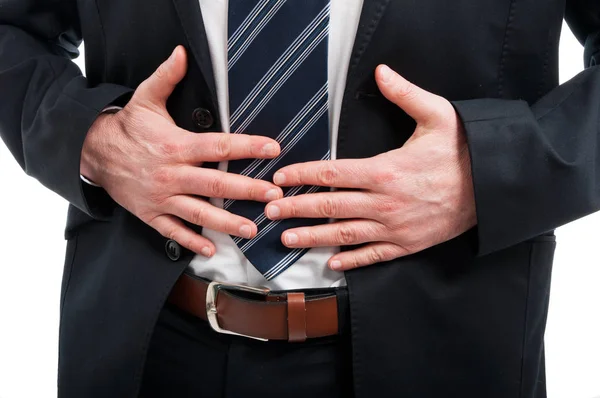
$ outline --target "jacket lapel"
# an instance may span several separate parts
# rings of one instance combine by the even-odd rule
[[[362,56],[366,49],[390,0],[364,0],[358,27],[350,61],[348,68],[348,74],[347,81],[350,82]]]
[[[382,16],[390,0],[364,0],[352,52],[350,59],[344,93],[339,125],[337,143],[337,157],[340,158],[346,157],[347,139],[347,125],[346,120],[349,116],[346,111],[348,101],[353,100],[355,95],[357,80],[356,74],[360,60],[368,46]]]
[[[213,104],[217,109],[217,97],[215,80],[205,28],[199,2],[198,0],[172,0],[180,19],[190,46],[190,50],[200,69],[209,88]]]

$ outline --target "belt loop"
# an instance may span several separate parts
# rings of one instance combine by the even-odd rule
[[[287,294],[287,309],[288,331],[288,342],[303,342],[307,340],[306,323],[306,315],[305,294],[303,293],[291,292]]]

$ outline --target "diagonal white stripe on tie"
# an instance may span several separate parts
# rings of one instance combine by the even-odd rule
[[[274,7],[268,11],[268,12],[256,27],[252,30],[248,36],[241,45],[237,46],[234,44],[229,46],[228,51],[228,69],[230,70],[235,64],[247,49],[256,37],[273,17],[278,10],[282,7],[286,0],[278,0]]]
[[[228,43],[228,48],[234,45],[249,27],[253,21],[257,18],[260,13],[272,0],[260,0],[255,6],[245,19],[241,23],[233,34],[229,36]]]
[[[241,104],[233,113],[230,117],[231,130],[236,132],[239,128],[233,126],[237,124],[238,120],[249,107],[254,100],[262,94],[263,90],[268,89],[274,79],[280,70],[287,66],[289,62],[295,60],[298,55],[297,52],[302,50],[304,44],[318,28],[320,23],[324,22],[327,17],[327,13],[329,9],[328,4],[311,23],[288,48],[284,53],[267,72]],[[328,25],[323,27],[321,33],[328,30]],[[315,44],[314,41],[310,44]]]

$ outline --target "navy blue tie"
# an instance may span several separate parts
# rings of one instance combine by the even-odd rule
[[[258,134],[276,139],[281,145],[281,156],[272,160],[237,160],[229,162],[229,172],[272,181],[273,173],[285,165],[316,160],[326,160],[330,158],[328,109],[327,54],[329,22],[329,0],[229,0],[228,33],[228,72],[230,124],[231,133]],[[258,227],[258,235],[250,240],[232,237],[247,259],[269,280],[277,276],[300,258],[308,249],[290,249],[281,244],[281,233],[290,228],[325,223],[323,219],[297,219],[270,221],[264,214],[264,203],[228,200],[224,204],[225,209],[254,221]],[[298,186],[284,190],[285,196],[313,193],[327,188],[311,186]]]

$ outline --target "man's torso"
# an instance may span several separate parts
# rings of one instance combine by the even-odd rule
[[[357,397],[379,396],[449,396],[502,398],[543,397],[543,332],[554,243],[549,239],[530,240],[484,257],[473,257],[473,235],[469,233],[416,255],[345,273],[350,295],[355,393]],[[378,93],[373,74],[376,65],[385,63],[416,84],[448,99],[496,98],[536,100],[558,84],[556,58],[565,1],[520,0],[446,1],[365,0],[349,62],[341,105],[336,150],[337,158],[365,158],[402,146],[414,130],[414,121]],[[63,286],[64,304],[61,323],[61,373],[66,395],[102,396],[103,387],[123,396],[132,391],[153,324],[170,289],[194,256],[186,251],[173,262],[165,251],[166,240],[122,208],[117,208],[110,222],[99,222],[71,207],[66,232],[70,244]],[[157,0],[151,4],[144,0],[79,2],[86,49],[88,83],[92,85],[105,81],[134,88],[163,61],[177,44],[184,44],[190,53],[188,73],[167,104],[172,117],[180,127],[199,133],[224,129],[218,117],[208,130],[194,123],[194,110],[201,108],[222,116],[209,47],[197,0]],[[114,366],[128,370],[115,376]]]

